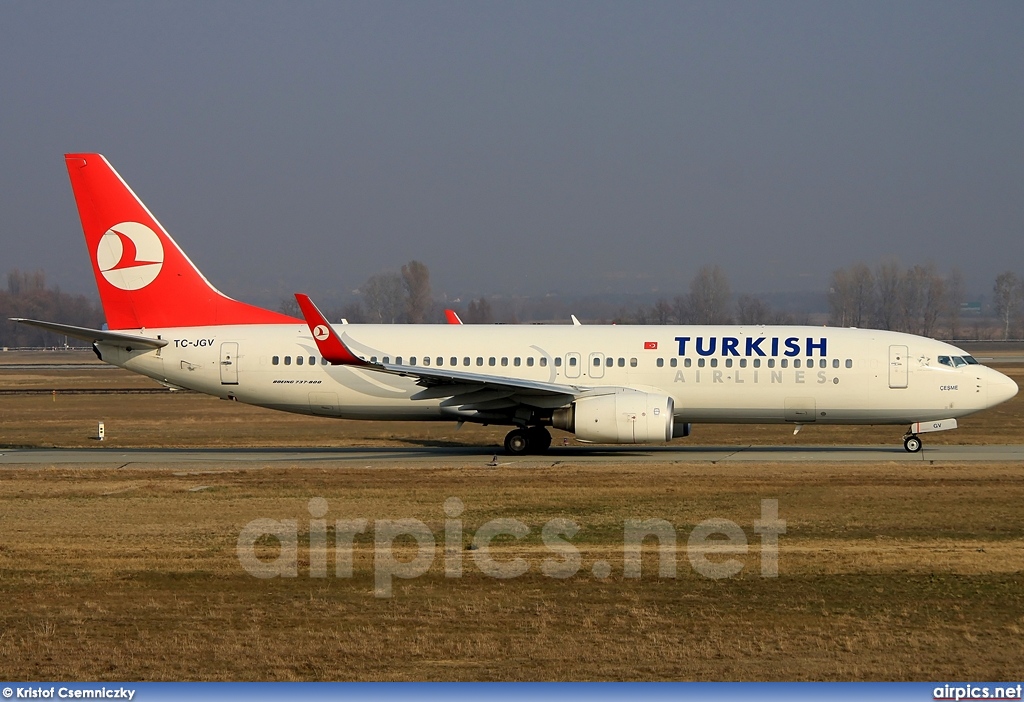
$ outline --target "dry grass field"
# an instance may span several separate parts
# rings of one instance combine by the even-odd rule
[[[1024,468],[1014,464],[716,464],[683,462],[598,464],[532,458],[492,468],[439,459],[435,465],[386,460],[362,469],[325,464],[220,466],[157,465],[135,468],[9,468],[0,472],[0,676],[6,679],[195,680],[648,680],[1021,679],[1024,675]],[[95,420],[106,420],[110,446],[211,445],[317,446],[494,443],[504,434],[501,429],[405,424],[364,424],[294,417],[192,395],[0,395],[0,445],[94,446]],[[424,521],[437,540],[434,562],[424,576],[395,582],[392,598],[375,597],[373,532],[379,521],[404,518]],[[258,579],[246,573],[235,550],[245,525],[260,518],[297,522],[297,578]],[[687,539],[697,523],[710,518],[729,519],[741,527],[748,543],[739,575],[715,580],[699,575],[688,561]],[[370,528],[354,540],[354,577],[335,578],[333,549],[325,578],[310,577],[310,500],[327,500],[326,520],[366,518]],[[700,427],[693,442],[892,443],[899,428],[807,428],[795,440],[785,427]],[[647,542],[641,579],[624,578],[623,531],[626,520],[664,518],[677,532],[677,576],[660,578],[654,544]],[[497,561],[525,558],[529,572],[505,581],[483,575],[467,546],[479,526],[494,518],[517,518],[531,529],[520,541],[502,536],[491,548]],[[1021,443],[1024,409],[1019,398],[948,433],[951,441]],[[543,559],[558,558],[541,541],[541,527],[553,517],[573,520],[583,568],[565,580],[542,574]],[[755,530],[763,499],[775,499],[787,531],[779,537],[778,577],[761,577],[761,537]],[[461,498],[463,578],[444,577],[445,499]],[[131,375],[89,369],[43,373],[20,387],[77,382],[80,387],[129,387]],[[0,369],[0,389],[15,387],[34,372]],[[265,560],[280,552],[273,538],[256,544]],[[395,542],[401,560],[415,555],[407,538]],[[609,578],[597,578],[591,568],[599,560],[611,565]]]

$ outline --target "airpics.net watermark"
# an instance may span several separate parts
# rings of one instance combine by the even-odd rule
[[[657,544],[658,578],[676,578],[678,551],[684,551],[692,569],[704,578],[719,579],[737,576],[746,566],[738,557],[748,553],[748,538],[741,526],[731,520],[716,518],[701,521],[690,532],[682,549],[677,547],[681,535],[667,519],[627,519],[623,521],[622,576],[633,580],[641,578],[643,543],[653,541]],[[512,517],[489,520],[472,533],[468,546],[461,516],[466,508],[459,497],[449,497],[444,503],[443,565],[445,578],[462,578],[467,553],[482,575],[505,580],[530,573],[531,563],[521,556],[498,560],[491,549],[497,539],[503,544],[522,540],[534,532],[529,525]],[[392,597],[394,579],[412,579],[426,574],[434,564],[438,540],[427,524],[416,518],[390,520],[372,521],[373,547],[374,595],[383,598]],[[239,534],[236,551],[240,563],[247,573],[258,578],[299,577],[299,520],[261,518],[250,521]],[[548,521],[539,529],[542,545],[553,556],[540,560],[539,572],[548,577],[564,580],[578,574],[583,567],[582,551],[570,541],[580,532],[581,526],[571,519],[557,518]],[[760,536],[760,576],[767,578],[778,577],[778,536],[786,532],[786,523],[778,517],[778,499],[761,499],[761,518],[753,522],[753,531]],[[309,578],[328,578],[328,501],[318,496],[309,500]],[[356,536],[370,533],[371,523],[365,518],[333,520],[334,578],[352,578]],[[613,566],[607,560],[597,560],[591,564],[591,573],[600,580],[613,576]],[[260,544],[276,543],[276,556],[262,559],[257,553]],[[410,560],[400,560],[395,551],[416,553]]]

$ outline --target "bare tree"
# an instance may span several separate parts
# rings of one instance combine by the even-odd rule
[[[1009,339],[1011,322],[1015,320],[1015,314],[1021,302],[1022,294],[1022,287],[1020,279],[1011,271],[1006,271],[997,276],[993,290],[994,296],[994,305],[996,312],[1004,327],[1004,339]]]
[[[946,281],[946,314],[950,339],[959,339],[962,306],[966,299],[966,288],[963,274],[957,267],[950,271]]]
[[[686,295],[678,295],[673,298],[672,304],[674,317],[677,323],[682,324],[693,324],[693,319],[689,297]]]
[[[829,322],[832,326],[846,327],[853,326],[852,321],[855,305],[852,280],[850,272],[845,269],[838,269],[832,272],[831,282],[827,297],[830,315]],[[743,297],[738,302],[740,321],[743,324]]]
[[[464,321],[465,323],[474,324],[490,324],[494,322],[493,312],[490,303],[484,296],[475,300],[470,301]]]
[[[303,317],[302,313],[294,296],[288,296],[283,298],[282,298],[278,306],[278,311],[284,314],[299,318]]]
[[[930,337],[935,335],[938,325],[938,321],[945,309],[946,291],[946,281],[938,272],[933,264],[929,264],[926,269],[927,273],[925,280],[926,286],[923,295],[923,304],[920,328],[921,334]]]
[[[920,329],[929,272],[925,266],[916,265],[903,272],[900,277],[898,291],[898,319],[896,329],[915,334],[920,333]]]
[[[850,268],[850,288],[852,299],[850,326],[857,327],[863,327],[868,325],[875,305],[876,288],[874,275],[865,263],[857,263]]]
[[[675,318],[674,315],[673,306],[664,297],[657,301],[653,307],[651,316],[655,324],[664,325],[672,324]]]
[[[879,265],[875,277],[877,289],[876,321],[880,329],[893,330],[899,325],[901,305],[900,300],[902,273],[901,265],[896,261],[889,261]]]
[[[407,318],[410,323],[424,323],[432,305],[431,287],[429,277],[429,268],[421,262],[414,260],[401,267],[401,275],[407,290],[406,311]]]
[[[772,323],[773,312],[770,306],[761,299],[744,293],[737,298],[737,315],[739,324],[750,325],[763,325]]]
[[[399,274],[392,272],[382,272],[370,277],[362,287],[360,291],[362,295],[368,319],[375,323],[387,323],[392,324],[401,320],[405,307],[405,286],[402,278]]]
[[[693,322],[697,324],[726,324],[731,321],[729,312],[730,290],[726,275],[718,265],[702,267],[691,282],[689,300]]]

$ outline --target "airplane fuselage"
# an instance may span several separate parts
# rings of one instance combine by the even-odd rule
[[[962,417],[1011,398],[1017,389],[1004,375],[977,363],[953,365],[940,359],[971,357],[952,345],[919,336],[875,330],[790,326],[649,326],[339,325],[351,349],[363,359],[416,367],[442,368],[598,389],[622,387],[662,393],[674,399],[674,419],[687,422],[776,422],[846,424],[903,424]],[[172,385],[250,404],[297,413],[357,419],[401,420],[460,420],[507,424],[487,411],[486,401],[501,403],[500,393],[478,398],[470,410],[447,397],[431,397],[413,378],[356,367],[327,365],[306,325],[275,325],[235,325],[137,330],[137,334],[169,342],[161,349],[131,349],[98,343],[103,360]]]

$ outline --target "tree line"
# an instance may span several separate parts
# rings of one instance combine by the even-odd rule
[[[104,317],[98,304],[83,295],[74,295],[62,292],[59,287],[47,288],[44,271],[25,272],[15,269],[7,273],[7,290],[0,290],[0,347],[40,347],[66,343],[64,338],[37,328],[8,321],[8,317],[20,317],[97,328],[103,323]],[[85,342],[69,338],[65,340],[68,346],[89,346]]]
[[[942,275],[933,264],[904,267],[896,261],[886,261],[873,268],[862,262],[833,271],[827,295],[829,325],[893,330],[941,338],[1021,338],[1024,333],[1024,280],[1009,270],[996,276],[987,318],[964,319],[965,280],[958,268]],[[810,315],[798,316],[770,305],[762,298],[748,293],[733,297],[727,275],[718,265],[705,265],[693,276],[685,293],[662,297],[652,304],[618,309],[606,306],[590,313],[588,321],[599,323],[640,324],[739,324],[750,325],[811,323]],[[8,321],[7,317],[25,317],[95,328],[104,323],[101,307],[87,296],[66,294],[57,287],[48,288],[43,271],[25,272],[15,269],[8,273],[6,290],[0,290],[0,347],[63,345],[80,346],[85,343]],[[325,310],[329,318],[357,323],[444,323],[444,305],[433,297],[428,266],[414,259],[397,270],[373,274],[358,290],[358,298],[336,310]],[[567,317],[566,303],[540,298],[513,299],[481,296],[464,305],[449,303],[467,324],[506,323]],[[301,317],[293,297],[282,301],[280,311]],[[967,325],[974,327],[965,335]]]

